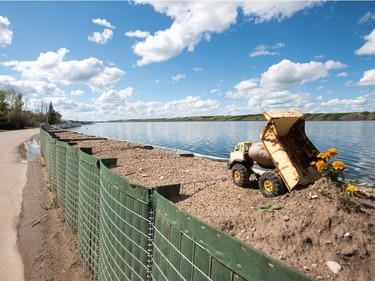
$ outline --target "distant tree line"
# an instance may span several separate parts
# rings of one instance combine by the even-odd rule
[[[232,116],[228,115],[224,116],[207,116],[185,117],[163,118],[138,119],[114,120],[109,122],[174,122],[197,121],[266,121],[265,117],[261,114],[251,114],[249,115],[238,115]],[[305,120],[308,121],[348,121],[371,120],[375,120],[375,112],[364,111],[364,112],[335,113],[308,113],[304,114]]]
[[[44,107],[42,100],[41,103],[41,107],[34,112],[28,110],[23,101],[23,94],[16,91],[12,89],[8,90],[0,90],[0,129],[6,130],[21,129],[28,127],[38,127],[42,123],[48,122],[50,125],[57,124],[61,122],[61,114],[55,111],[51,102],[48,108]]]

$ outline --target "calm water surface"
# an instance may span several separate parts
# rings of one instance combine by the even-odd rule
[[[73,130],[82,133],[106,137],[112,139],[118,139],[147,144],[160,147],[189,151],[198,154],[227,159],[236,142],[248,140],[254,142],[260,142],[259,135],[266,123],[265,121],[237,121],[235,122],[143,122],[105,123],[100,123],[82,126]],[[348,179],[360,179],[362,185],[374,185],[375,181],[375,122],[371,121],[315,121],[306,123],[306,133],[309,138],[320,151],[325,151],[329,148],[333,147],[337,148],[339,155],[335,158],[344,162],[349,169]]]

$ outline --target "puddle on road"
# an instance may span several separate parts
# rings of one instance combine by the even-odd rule
[[[17,158],[18,162],[27,163],[33,161],[35,157],[35,154],[40,152],[40,146],[37,140],[35,139],[30,139],[30,140],[24,143],[18,147],[18,149]]]

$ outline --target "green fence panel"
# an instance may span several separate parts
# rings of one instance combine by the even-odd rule
[[[46,145],[46,138],[47,132],[42,128],[40,128],[39,138],[40,142],[40,151],[43,158],[45,155],[46,147],[45,143]]]
[[[50,135],[46,131],[45,144],[45,156],[44,154],[46,165],[48,176],[49,180],[51,176],[50,158],[52,156],[49,154],[51,154],[50,150],[51,146],[51,140],[52,140]]]
[[[78,215],[79,181],[79,148],[69,145],[66,149],[66,175],[65,198],[65,211],[66,221],[68,225],[73,231],[77,231],[78,225]]]
[[[78,245],[81,257],[85,265],[93,275],[96,280],[97,278],[99,255],[99,237],[100,217],[99,202],[100,198],[99,187],[99,177],[100,173],[99,164],[99,159],[96,158],[80,150],[78,153],[79,155],[79,187],[78,210]]]
[[[49,137],[48,156],[48,164],[49,176],[51,188],[51,190],[56,192],[57,190],[57,177],[56,158],[56,138],[50,135]]]
[[[151,244],[150,227],[152,212],[150,205],[149,207],[150,190],[141,186],[130,185],[125,179],[115,174],[101,163],[101,170],[100,181],[101,185],[100,196],[100,248],[99,271],[98,280],[102,281],[113,280],[147,280],[150,276],[150,249]]]
[[[256,250],[233,237],[211,227],[179,208],[155,191],[152,196],[152,200],[155,216],[152,276],[154,281],[185,280],[212,280],[219,281],[223,280],[286,281],[314,280],[309,277]]]
[[[68,144],[68,143],[61,141],[57,140],[56,143],[56,177],[57,197],[58,203],[63,207],[65,208],[65,200],[66,178],[66,151]]]

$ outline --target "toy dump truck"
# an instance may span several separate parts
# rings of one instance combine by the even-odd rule
[[[268,122],[260,135],[262,143],[242,142],[237,144],[234,151],[230,153],[230,158],[228,163],[228,167],[232,172],[233,181],[237,186],[246,187],[250,185],[251,181],[257,181],[261,192],[266,197],[272,197],[280,195],[292,190],[301,185],[306,185],[314,182],[321,176],[314,167],[309,164],[319,152],[305,134],[305,122],[303,114],[299,111],[295,110],[289,111],[276,111],[263,113]]]

